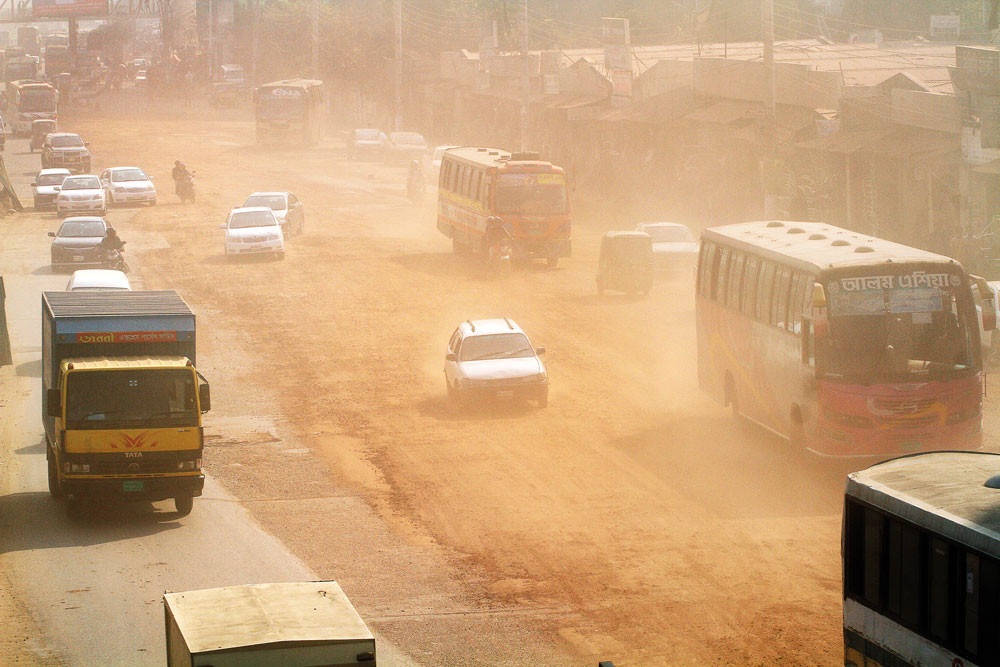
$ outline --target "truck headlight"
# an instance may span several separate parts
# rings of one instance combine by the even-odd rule
[[[196,471],[201,469],[202,460],[199,457],[198,459],[186,460],[182,460],[177,462],[178,471]]]

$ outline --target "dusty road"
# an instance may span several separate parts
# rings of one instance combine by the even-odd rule
[[[213,384],[213,410],[207,421],[206,469],[266,528],[322,578],[337,578],[373,629],[425,665],[583,665],[613,659],[616,665],[837,665],[841,659],[839,535],[844,466],[797,462],[774,438],[732,425],[727,412],[699,393],[696,376],[692,295],[688,276],[661,278],[649,298],[597,297],[593,279],[598,238],[606,229],[632,226],[623,206],[577,191],[574,257],[554,269],[526,267],[503,281],[488,280],[434,229],[433,197],[415,207],[404,198],[405,170],[345,161],[339,135],[309,150],[265,151],[255,147],[249,115],[196,108],[165,110],[130,102],[104,114],[66,119],[91,142],[96,167],[138,163],[156,177],[162,201],[118,227],[146,286],[177,289],[199,314],[199,364]],[[442,372],[444,345],[458,320],[509,315],[546,349],[552,389],[548,409],[513,407],[456,414],[446,404]],[[285,261],[226,261],[218,223],[251,190],[293,189],[307,203],[305,234],[290,239]],[[172,195],[169,169],[176,158],[197,171],[198,203],[181,206]],[[150,233],[167,243],[142,246]]]

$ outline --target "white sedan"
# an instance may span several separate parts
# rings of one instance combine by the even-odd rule
[[[271,209],[284,229],[288,234],[297,233],[301,234],[304,229],[304,215],[303,204],[294,193],[283,191],[274,191],[270,192],[253,192],[244,203],[243,207],[267,206]]]
[[[235,208],[230,211],[227,222],[219,226],[225,230],[224,246],[227,257],[254,254],[273,254],[280,259],[284,257],[285,249],[282,228],[270,207],[257,206]]]
[[[103,186],[106,192],[109,204],[140,203],[155,205],[157,200],[157,194],[155,186],[143,170],[137,167],[113,167],[103,171],[100,177]]]
[[[58,189],[58,194],[56,200],[56,211],[59,218],[71,214],[89,213],[103,216],[107,214],[107,202],[105,192],[100,180],[96,175],[85,174],[66,176]]]
[[[649,234],[652,240],[654,268],[661,269],[692,269],[697,263],[699,252],[699,243],[697,238],[690,228],[683,224],[671,222],[650,222],[637,225],[636,230]]]

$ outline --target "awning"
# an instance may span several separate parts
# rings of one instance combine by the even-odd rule
[[[572,109],[599,104],[605,102],[610,98],[606,95],[577,95],[579,94],[568,95],[564,95],[552,96],[556,99],[546,100],[542,100],[546,108],[555,109]]]
[[[754,119],[763,117],[764,109],[763,103],[734,100],[724,100],[686,114],[685,118],[696,121],[728,125],[737,121]]]
[[[890,156],[896,156],[922,154],[929,155],[942,155],[953,151],[958,152],[961,148],[959,135],[912,129],[898,130],[876,140],[864,148],[873,153]]]
[[[885,131],[869,130],[841,130],[821,137],[805,140],[795,144],[799,148],[844,154],[850,154],[867,147],[887,134]]]
[[[628,106],[610,109],[599,117],[600,120],[612,122],[631,122],[649,124],[660,124],[667,123],[686,116],[695,108],[697,103],[688,89],[682,89],[649,98]]]

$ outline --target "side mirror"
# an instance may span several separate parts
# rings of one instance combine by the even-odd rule
[[[210,384],[204,383],[199,385],[199,395],[200,411],[204,413],[209,411],[211,407]]]
[[[56,235],[56,233],[51,231],[49,233],[48,231],[48,236],[51,237],[55,237]]]
[[[33,181],[31,184],[32,187],[37,187],[37,182]]]
[[[446,356],[446,361],[457,362],[457,355],[454,353],[448,353]]]
[[[541,346],[536,348],[536,354],[539,355],[544,355],[546,351],[545,346]]]
[[[225,223],[223,223],[219,225],[219,228],[224,230],[227,229],[227,224]]]
[[[61,393],[59,389],[48,389],[46,392],[47,415],[53,417],[61,417]]]
[[[54,186],[53,189],[55,191],[61,191],[61,186]]]

